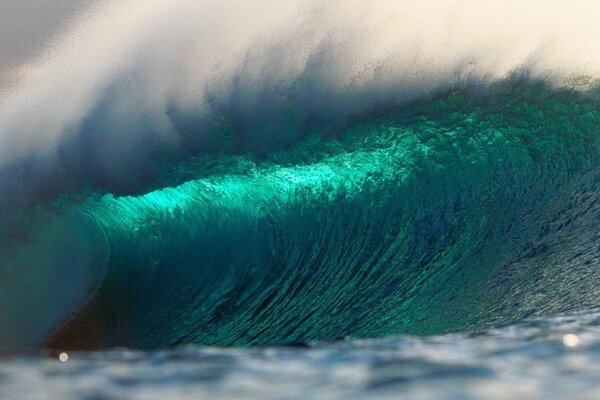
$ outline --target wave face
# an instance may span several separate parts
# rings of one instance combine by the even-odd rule
[[[352,0],[324,4],[318,1],[278,2],[263,0],[242,5],[232,1],[143,1],[106,1],[83,14],[11,88],[0,91],[0,329],[0,348],[36,346],[83,347],[125,346],[151,348],[186,344],[247,345],[397,334],[431,334],[474,329],[535,315],[577,310],[596,305],[597,294],[598,174],[600,43],[597,26],[600,8],[595,2],[505,2],[500,9],[491,2],[383,1],[373,4]],[[35,293],[23,302],[21,293]]]
[[[598,192],[599,104],[572,91],[550,91],[544,85],[501,84],[477,98],[460,91],[408,107],[398,113],[368,118],[349,127],[341,139],[324,142],[317,139],[257,163],[246,157],[221,158],[180,164],[178,172],[164,179],[168,186],[140,196],[107,196],[79,207],[103,226],[111,245],[111,259],[107,279],[96,300],[58,343],[84,346],[126,346],[150,348],[191,343],[222,345],[272,344],[350,336],[382,336],[399,333],[424,334],[469,330],[531,316],[595,306],[598,296],[597,278]]]

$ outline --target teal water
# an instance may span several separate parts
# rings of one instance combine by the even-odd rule
[[[164,168],[161,180],[146,194],[131,196],[104,195],[61,207],[87,215],[100,225],[111,247],[107,273],[98,293],[51,342],[53,346],[80,348],[123,346],[138,348],[161,348],[192,343],[225,346],[267,345],[353,337],[380,337],[397,334],[425,335],[469,331],[528,317],[582,309],[597,305],[598,275],[594,268],[599,254],[594,243],[598,232],[597,186],[600,109],[593,91],[551,90],[542,84],[505,82],[479,92],[457,90],[431,100],[357,119],[337,136],[325,138],[316,130],[295,147],[263,157],[221,154],[204,156]]]

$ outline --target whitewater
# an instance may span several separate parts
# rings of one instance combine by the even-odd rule
[[[0,173],[0,397],[14,399],[58,395],[71,398],[192,398],[193,393],[228,398],[297,398],[395,398],[399,396],[445,398],[589,398],[599,395],[593,383],[597,371],[600,213],[600,7],[593,1],[518,2],[458,1],[254,1],[95,1],[43,44],[32,61],[0,75]]]

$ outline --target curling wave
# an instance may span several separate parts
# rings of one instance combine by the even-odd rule
[[[29,74],[0,97],[0,348],[46,345],[84,348],[120,345],[149,348],[189,343],[232,345],[279,343],[347,336],[380,336],[399,333],[427,334],[473,329],[522,317],[596,306],[598,130],[600,120],[596,77],[600,76],[599,7],[593,2],[507,2],[498,10],[486,2],[384,1],[373,4],[352,0],[323,4],[315,2],[150,1],[109,1],[86,12],[29,70]]]
[[[427,334],[476,329],[533,315],[548,314],[598,305],[597,239],[600,214],[598,183],[599,103],[574,92],[550,90],[543,85],[504,83],[475,99],[467,92],[457,91],[386,116],[370,117],[352,125],[339,140],[323,142],[316,137],[294,149],[258,162],[246,157],[223,157],[180,164],[164,178],[163,187],[143,195],[118,197],[109,195],[77,207],[104,227],[112,248],[108,275],[98,296],[73,325],[58,337],[56,344],[86,347],[123,345],[149,348],[191,343],[226,345],[272,344],[350,336],[381,336],[400,333]]]

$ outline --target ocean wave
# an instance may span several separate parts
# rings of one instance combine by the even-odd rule
[[[576,291],[574,282],[593,277],[598,128],[597,83],[600,49],[597,27],[600,9],[594,2],[508,2],[500,7],[489,2],[453,1],[447,3],[395,1],[289,2],[259,1],[250,3],[178,1],[108,1],[85,12],[0,99],[0,242],[3,253],[0,290],[6,336],[0,347],[59,343],[85,347],[120,345],[158,347],[193,342],[212,344],[259,344],[346,336],[381,336],[394,333],[432,333],[468,329],[539,313],[557,312],[592,305],[595,290]],[[22,308],[28,312],[15,312],[22,291],[40,294]],[[87,332],[85,338],[73,337],[76,330]],[[477,301],[491,292],[495,300]],[[46,309],[43,302],[52,300],[58,304]]]
[[[106,196],[76,206],[103,227],[112,246],[107,278],[94,302],[52,343],[85,347],[122,345],[149,348],[195,343],[218,345],[277,344],[307,340],[383,336],[402,333],[433,334],[478,329],[535,315],[577,310],[594,306],[597,298],[595,263],[598,210],[598,106],[595,100],[582,101],[577,92],[549,90],[542,85],[533,91],[529,84],[491,92],[475,101],[466,91],[415,104],[399,112],[355,122],[338,140],[323,141],[316,136],[296,148],[259,160],[249,156],[210,157],[179,165],[179,172],[167,167],[161,186],[140,196]]]

